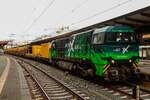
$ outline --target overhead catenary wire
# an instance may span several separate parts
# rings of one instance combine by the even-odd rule
[[[89,1],[90,0],[84,0],[83,2],[79,3],[76,7],[72,8],[69,12],[60,17],[59,19],[62,19],[59,21],[63,21],[64,18],[65,20],[66,16],[67,16],[71,14],[72,14],[79,9]]]
[[[75,11],[87,3],[89,0],[84,0],[84,1],[71,10],[71,13],[75,12]]]
[[[128,0],[126,1],[125,1],[114,6],[104,10],[95,14],[80,20],[69,25],[70,26],[74,26],[72,25],[78,24],[82,22],[86,21],[93,18],[102,14],[110,11],[119,7],[132,1],[133,0]]]
[[[97,13],[93,15],[86,18],[80,20],[76,22],[69,25],[66,25],[69,27],[74,25],[85,21],[97,16],[107,12],[121,6],[128,3],[132,1],[133,0],[129,0],[125,1],[116,5],[112,7]],[[35,18],[31,24],[24,33],[28,32],[33,26],[40,18],[52,5],[55,1],[56,0],[52,0],[48,5],[49,6],[46,6],[44,10],[40,13],[38,17]],[[79,4],[74,8],[72,9],[70,13],[73,13],[87,2],[89,0],[84,0],[83,2]]]
[[[33,26],[40,18],[48,9],[52,6],[55,1],[56,0],[52,0],[44,9],[39,15],[40,16],[36,17],[27,29],[27,31],[26,29],[24,33],[28,32]]]

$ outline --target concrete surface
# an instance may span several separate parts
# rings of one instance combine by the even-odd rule
[[[139,64],[139,68],[141,73],[148,75],[150,75],[150,60],[141,60]]]
[[[10,61],[10,70],[9,70],[7,79],[5,83],[2,91],[0,95],[0,100],[31,100],[31,98],[27,84],[25,79],[21,68],[14,59],[13,59],[9,57]]]
[[[149,66],[150,68],[150,60],[140,60],[139,64],[142,66]]]
[[[141,73],[146,75],[150,75],[150,67],[139,67]],[[149,66],[150,66],[150,65],[149,64]]]
[[[2,73],[4,70],[7,63],[7,60],[5,56],[1,55],[0,56],[0,75],[1,77]]]

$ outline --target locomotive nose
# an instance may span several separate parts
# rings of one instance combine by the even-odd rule
[[[130,69],[126,66],[118,65],[120,66],[114,66],[110,65],[110,69],[109,67],[108,71],[107,75],[108,74],[107,76],[108,80],[115,81],[120,81],[118,80],[122,81],[127,80],[129,76],[127,75],[130,75]]]

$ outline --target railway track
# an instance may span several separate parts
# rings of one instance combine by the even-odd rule
[[[33,100],[38,100],[36,99],[41,100],[50,100],[49,96],[47,94],[44,90],[36,79],[25,70],[24,71],[25,77],[27,81],[30,91],[30,93],[32,97]]]
[[[118,85],[119,86],[110,86],[109,89],[113,90],[108,92],[113,92],[111,93],[115,96],[117,96],[117,95],[121,97],[121,99],[134,99],[132,98],[136,99],[139,98],[141,100],[150,99],[150,91],[147,91],[143,89],[140,89],[140,86],[139,89],[140,90],[137,90],[138,91],[136,95],[136,90],[137,89],[136,86],[133,86],[129,85],[131,86],[126,85],[122,86]],[[139,91],[139,95],[138,93]]]
[[[90,83],[94,86],[97,87],[97,90],[93,91],[94,90],[89,90],[90,92],[94,94],[101,95],[101,92],[107,93],[106,94],[105,96],[107,96],[107,94],[109,94],[113,95],[112,96],[104,97],[107,99],[105,100],[150,100],[150,90],[143,88],[139,87],[139,98],[137,98],[136,94],[137,93],[133,94],[133,89],[136,89],[136,85],[134,84],[131,85],[131,83],[127,84],[127,83],[122,85],[118,84],[116,85],[115,83],[114,85],[109,83],[109,84],[107,83],[103,84],[102,82],[101,84],[95,83]]]
[[[97,82],[99,83],[94,83],[95,87],[97,87],[101,86],[99,89],[107,93],[113,94],[112,95],[112,96],[118,99],[123,99],[127,100],[132,99],[138,99],[139,97],[139,100],[150,100],[150,90],[143,87],[129,82],[125,82],[121,84],[117,83],[119,84],[114,84],[102,82],[101,83]],[[97,93],[98,95],[98,92]]]
[[[44,71],[40,69],[34,65],[28,62],[21,59],[19,59],[18,62],[25,70],[27,74],[25,75],[29,78],[26,78],[30,81],[27,83],[31,84],[29,85],[31,92],[31,93],[33,97],[33,99],[38,99],[40,98],[42,100],[89,100],[90,98],[90,97],[86,95],[86,94],[79,90],[61,81],[57,79],[52,76],[51,76]]]
[[[104,91],[104,92],[112,94],[112,97],[107,96],[105,97],[106,99],[107,100],[107,99],[112,100],[109,98],[115,99],[117,98],[119,100],[120,98],[120,100],[124,99],[126,100],[130,99],[134,99],[136,98],[134,94],[133,96],[133,88],[137,87],[136,86],[135,84],[127,83],[123,85],[118,85],[120,84],[115,85],[102,83],[98,84],[100,83],[95,83],[97,84],[90,82],[94,85],[92,86],[96,85],[94,86],[98,88],[97,89]],[[146,89],[140,87],[139,89],[140,93],[139,98],[141,100],[149,100],[150,98],[150,91]],[[101,92],[93,90],[88,89],[88,91],[99,96],[105,96],[101,94]],[[37,69],[39,68],[36,68],[37,66],[32,65],[31,62],[29,64],[28,61],[23,61],[21,58],[20,60],[27,63],[31,66],[34,66],[36,70]],[[47,87],[51,87],[48,85],[52,85],[47,82],[45,82],[45,88]],[[42,72],[43,70],[45,74],[47,72],[45,71],[47,70],[41,68],[40,70],[42,69]],[[87,97],[83,99],[91,99],[87,96]],[[68,87],[70,87],[69,85]],[[85,95],[84,93],[83,95]]]

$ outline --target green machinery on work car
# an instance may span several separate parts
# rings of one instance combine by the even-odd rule
[[[57,39],[52,42],[51,57],[52,61],[57,64],[61,67],[70,70],[74,70],[81,73],[85,75],[87,75],[87,74],[92,76],[97,75],[95,76],[101,77],[106,80],[111,80],[115,81],[126,80],[132,76],[137,74],[138,70],[139,52],[139,46],[136,38],[136,34],[132,28],[128,26],[108,26],[100,28],[99,28],[72,35],[65,38],[63,38]]]

